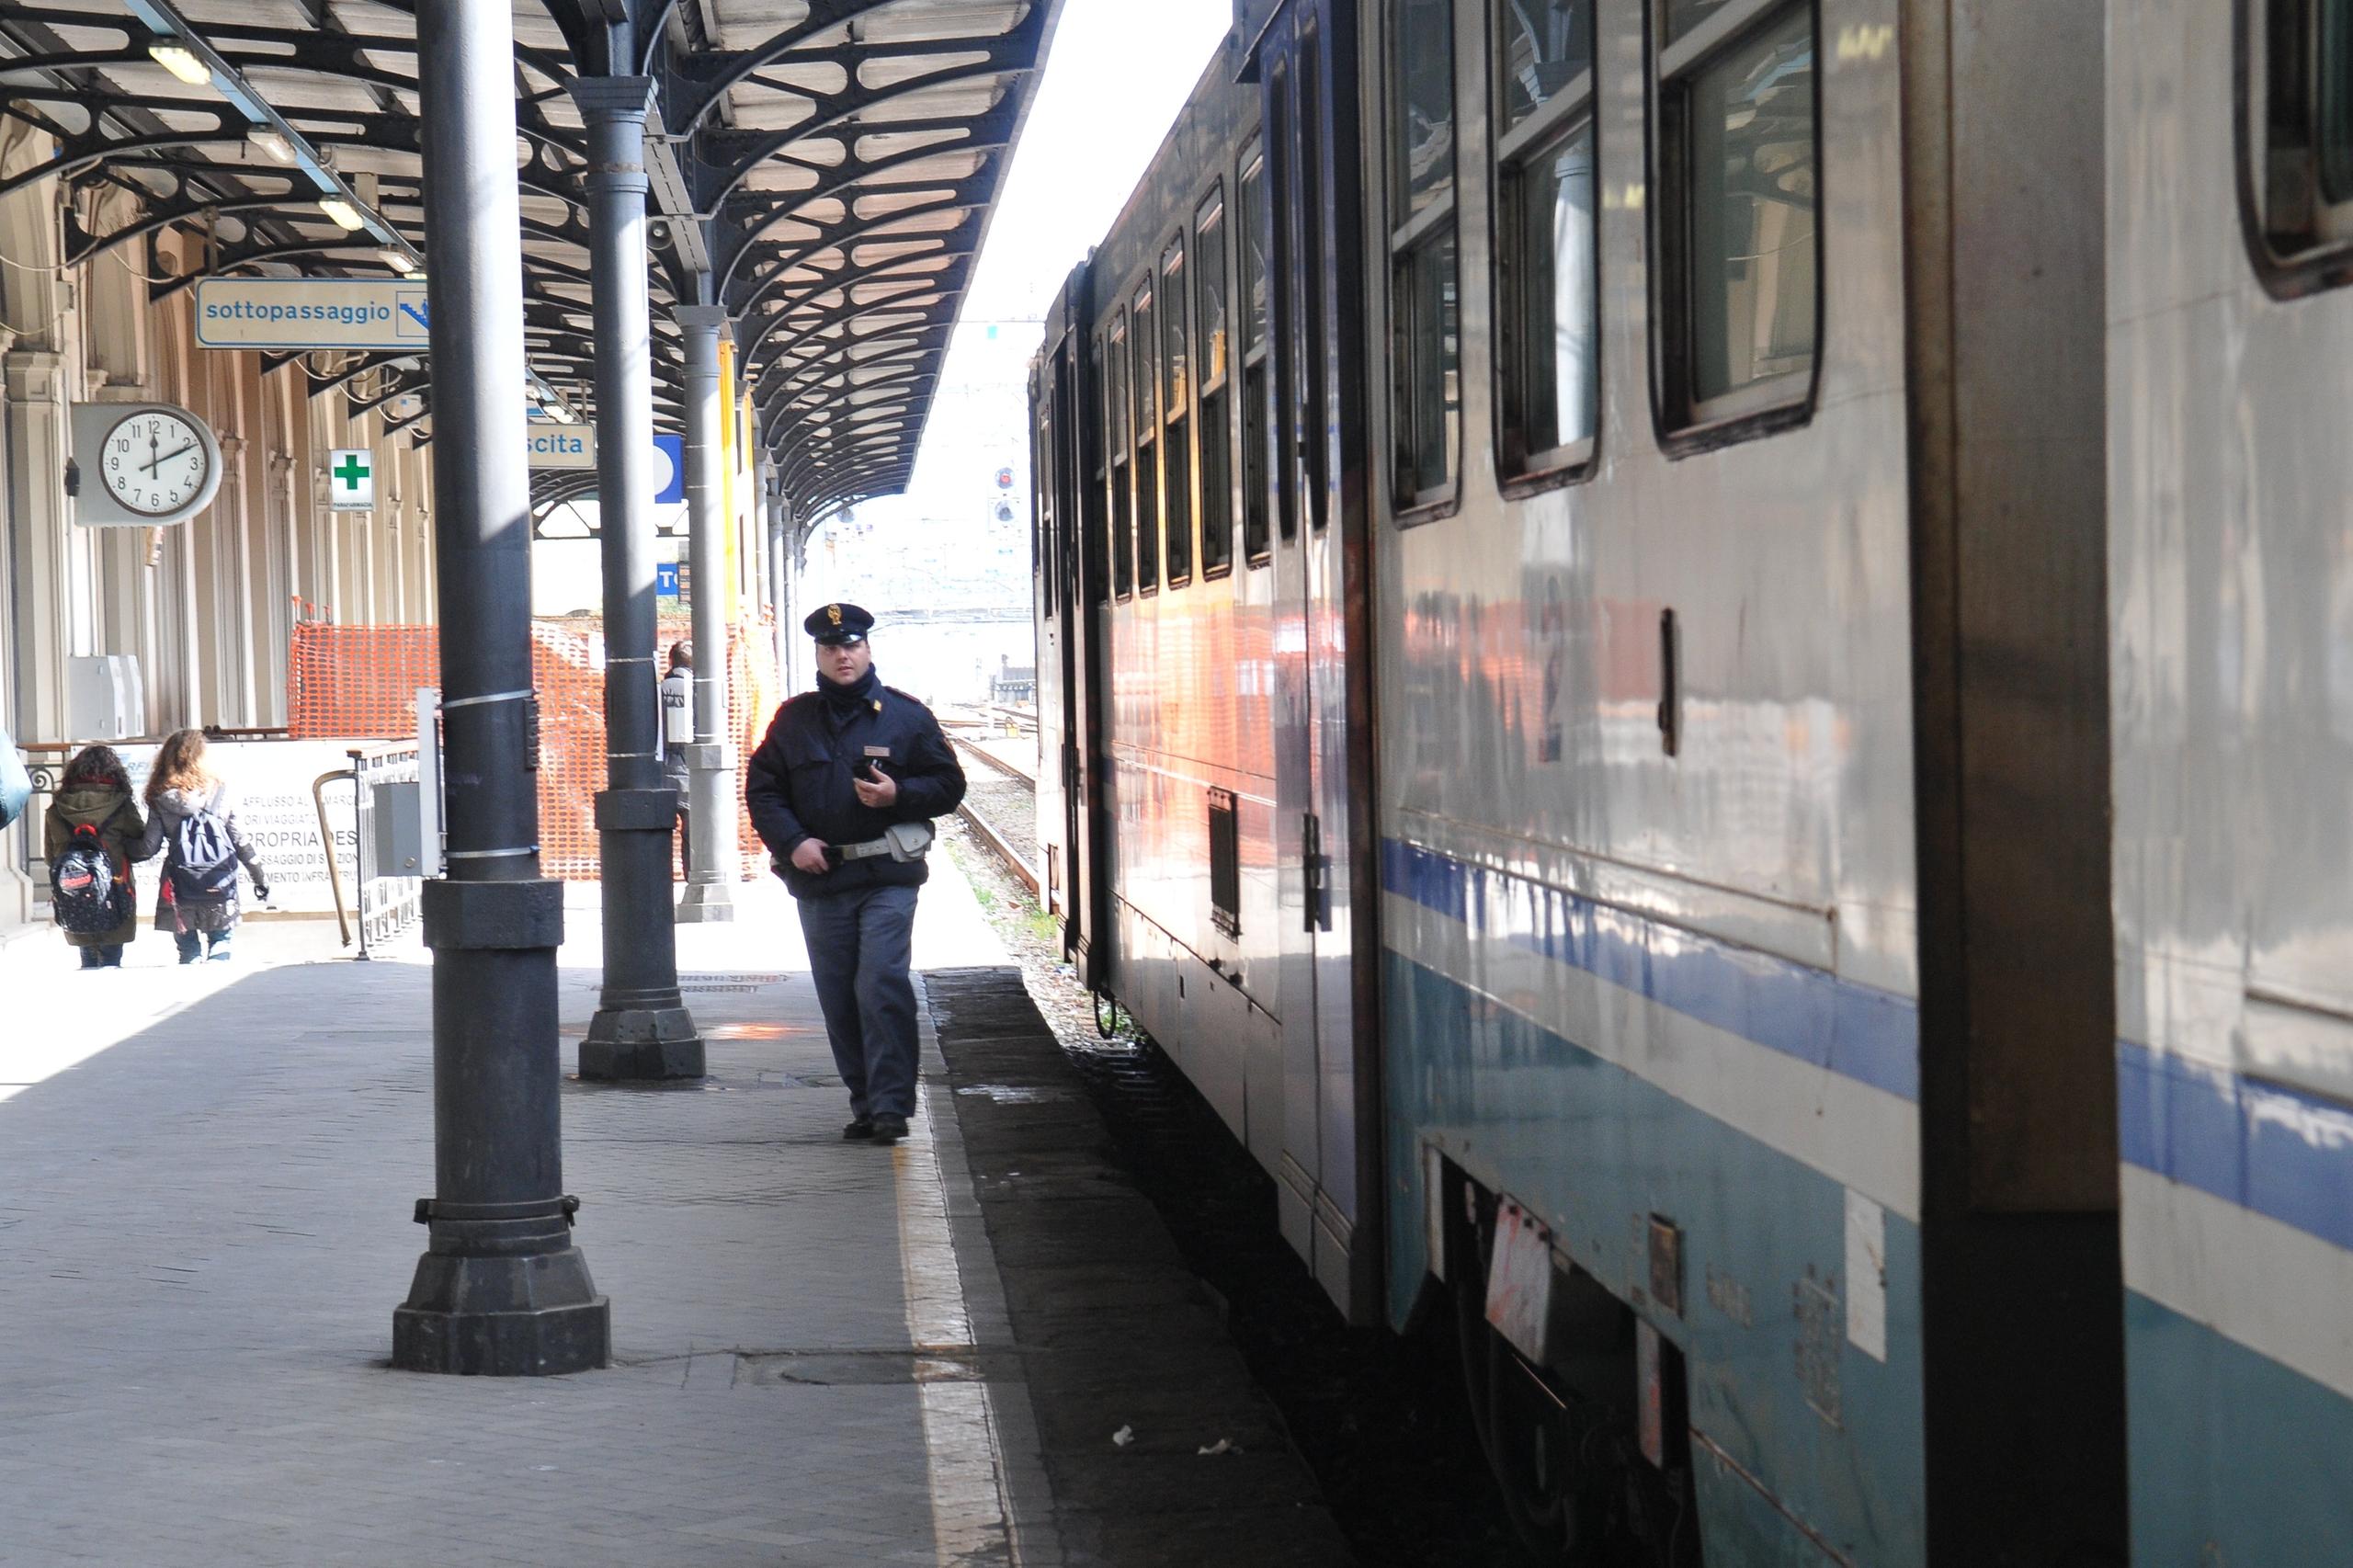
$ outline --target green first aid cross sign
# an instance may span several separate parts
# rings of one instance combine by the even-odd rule
[[[368,449],[338,449],[330,450],[327,469],[331,510],[368,510],[373,508],[373,453]]]

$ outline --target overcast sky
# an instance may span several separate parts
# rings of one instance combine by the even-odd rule
[[[1060,284],[1116,219],[1232,22],[1232,0],[1065,0],[1044,77],[1024,129],[962,312],[962,327],[947,359],[909,496],[863,505],[858,515],[879,528],[905,516],[960,517],[969,505],[972,476],[1017,460],[1025,446],[1027,412],[1020,369],[1040,341],[1040,320]]]
[[[1217,42],[1232,25],[1232,0],[1065,0],[1046,73],[1018,145],[966,308],[966,320],[1038,315],[1057,286],[1116,217],[1201,74]]]

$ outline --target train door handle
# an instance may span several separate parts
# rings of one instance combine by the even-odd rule
[[[1313,812],[1302,816],[1303,928],[1310,933],[1330,929],[1329,901],[1330,858],[1322,852],[1320,820]]]
[[[1671,607],[1661,611],[1659,627],[1660,643],[1661,694],[1655,713],[1664,755],[1671,758],[1679,756],[1681,734],[1680,631],[1676,611]]]

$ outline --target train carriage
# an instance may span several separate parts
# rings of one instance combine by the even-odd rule
[[[1066,783],[1042,852],[1072,871],[1064,918],[1083,974],[1110,992],[1163,1044],[1277,1180],[1283,1230],[1343,1308],[1369,1322],[1381,1312],[1379,1165],[1370,813],[1369,662],[1351,653],[1366,638],[1362,288],[1347,239],[1357,226],[1353,8],[1309,6],[1265,37],[1235,35],[1211,66],[1127,209],[1058,301],[1037,369],[1040,428],[1063,409],[1084,428],[1061,435],[1054,485],[1039,487],[1039,559],[1061,563],[1039,589],[1040,646],[1060,649],[1057,702],[1040,735]]]
[[[2154,1],[2110,29],[2109,336],[2115,920],[2134,1556],[2143,1564],[2335,1563],[2353,1557],[2353,1348],[2342,1304],[2353,1291],[2353,835],[2345,803],[2353,767],[2353,468],[2341,430],[2353,377],[2353,121],[2346,116],[2353,7],[2336,0]]]
[[[2133,1035],[2157,965],[2112,940],[2109,608],[2111,364],[2149,381],[2165,327],[2110,303],[2127,244],[2161,274],[2202,208],[2109,200],[2117,180],[2161,191],[2119,105],[2166,100],[2169,32],[2106,95],[2104,8],[1887,0],[1240,0],[1235,30],[1110,236],[1073,278],[1049,331],[1036,399],[1056,455],[1040,509],[1040,638],[1059,637],[1062,909],[1091,983],[1123,1001],[1268,1168],[1285,1233],[1346,1312],[1401,1327],[1435,1310],[1457,1314],[1472,1406],[1522,1537],[1562,1562],[2098,1564],[2122,1561],[2126,1539],[2126,1322],[2140,1393],[2157,1295],[2125,1284],[2117,1175],[2131,1196],[2147,1121],[2133,1048],[2206,1062],[2174,1039]],[[2137,693],[2136,636],[2182,656],[2139,581],[2182,582],[2165,532],[2118,551],[2117,771],[2184,732]],[[2230,1444],[2187,1460],[2140,1430],[2136,1518],[2173,1520],[2160,1562],[2180,1562]],[[2120,790],[2115,886],[2152,920],[2145,870],[2178,830]],[[2185,392],[2134,406],[2139,442],[2188,464]],[[2227,1356],[2154,1407],[2202,1416]],[[2118,497],[2140,519],[2159,466],[2139,459]],[[2323,604],[2335,560],[2304,553],[2298,590]],[[2306,967],[2331,955],[2323,924],[2288,942]],[[2302,790],[2344,773],[2308,745]],[[2226,1562],[2312,1562],[2268,1545]]]

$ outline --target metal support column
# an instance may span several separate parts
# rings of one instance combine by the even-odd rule
[[[790,504],[771,466],[766,486],[768,582],[767,588],[772,608],[776,667],[790,692],[790,642],[799,631],[790,616],[789,516]]]
[[[647,76],[579,78],[571,85],[590,140],[586,187],[589,205],[600,532],[605,634],[608,788],[597,796],[601,879],[604,975],[598,1007],[579,1050],[579,1075],[591,1080],[699,1079],[706,1071],[705,1048],[678,988],[670,863],[677,794],[661,767],[653,507],[653,435],[643,139],[654,83]]]
[[[683,922],[723,923],[734,919],[733,889],[739,858],[734,839],[737,812],[734,747],[727,735],[728,628],[722,619],[727,569],[720,420],[726,417],[720,392],[719,341],[728,318],[722,306],[679,306],[675,314],[686,336],[685,486],[689,515],[693,634],[697,651],[694,673],[695,744],[689,753],[693,870],[676,918]]]
[[[563,1192],[556,955],[563,931],[562,885],[540,876],[537,801],[538,714],[529,630],[530,523],[523,395],[525,367],[512,24],[506,10],[465,0],[421,0],[416,8],[435,439],[433,443],[449,873],[423,889],[425,938],[433,954],[436,1193],[415,1206],[431,1236],[406,1301],[394,1312],[392,1365],[404,1369],[491,1375],[563,1374],[604,1365],[609,1357],[609,1312],[570,1234],[577,1201]]]

